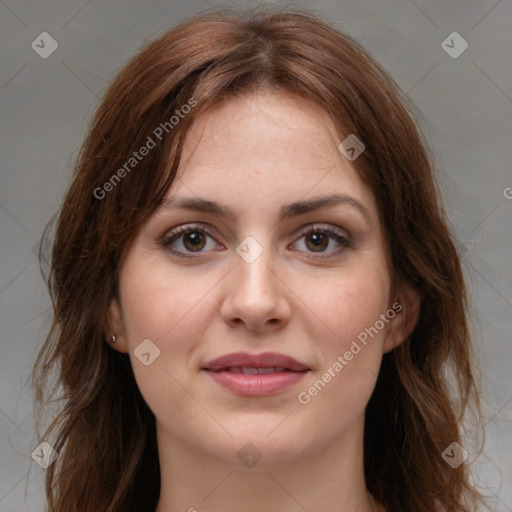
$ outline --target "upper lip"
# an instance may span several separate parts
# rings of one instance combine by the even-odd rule
[[[207,363],[203,368],[213,371],[218,371],[232,367],[250,367],[259,368],[282,367],[288,370],[297,371],[302,371],[309,370],[309,368],[290,356],[273,352],[267,352],[256,354],[252,354],[245,352],[234,352],[236,353],[227,354],[217,358]]]

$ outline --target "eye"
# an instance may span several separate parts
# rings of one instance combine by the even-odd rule
[[[215,247],[216,243],[210,244],[209,249],[208,247],[207,238],[212,238],[210,229],[205,225],[183,225],[185,226],[180,226],[166,235],[161,244],[164,247],[175,253],[183,256],[187,253],[199,253],[204,252],[203,249],[212,250],[212,245]]]
[[[220,244],[216,244],[212,237],[211,230],[207,225],[198,224],[196,225],[184,225],[174,229],[164,237],[161,243],[163,247],[180,256],[187,257],[193,257],[194,253],[202,253],[217,248],[224,248]],[[324,225],[305,229],[301,234],[298,240],[305,239],[306,252],[319,253],[327,253],[327,256],[319,256],[322,258],[328,257],[338,253],[351,246],[350,241],[343,231]],[[328,251],[327,249],[334,244],[338,247]],[[208,248],[208,239],[211,239],[210,245]]]
[[[302,232],[300,238],[297,240],[306,239],[304,244],[306,247],[308,252],[319,253],[327,252],[328,256],[321,256],[322,258],[337,254],[351,246],[349,239],[343,231],[332,228],[328,226],[316,226],[312,228],[309,228]],[[327,251],[328,248],[333,245],[332,240],[334,240],[334,245],[338,244],[335,249]]]

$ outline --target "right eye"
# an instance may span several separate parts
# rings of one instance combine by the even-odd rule
[[[210,229],[205,225],[184,225],[176,228],[166,235],[161,245],[175,254],[190,258],[195,256],[186,255],[189,254],[208,252],[208,248],[205,252],[203,249],[207,246],[208,238],[212,238]],[[213,242],[211,245],[216,246]]]

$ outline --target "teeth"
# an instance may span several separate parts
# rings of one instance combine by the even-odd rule
[[[227,370],[232,373],[248,375],[265,374],[280,372],[284,371],[286,369],[283,367],[272,367],[266,368],[244,367],[231,367]]]
[[[257,369],[258,374],[265,374],[274,373],[276,372],[275,368],[269,367],[271,368],[261,368]]]
[[[241,370],[244,375],[253,375],[258,374],[259,370],[258,368],[248,367],[242,367],[242,369]]]

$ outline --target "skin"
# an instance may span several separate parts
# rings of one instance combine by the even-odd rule
[[[229,207],[237,217],[231,219],[208,213],[173,208],[158,210],[140,230],[126,254],[120,270],[120,303],[113,299],[109,309],[109,332],[117,335],[116,351],[129,352],[138,386],[157,419],[157,434],[163,487],[156,512],[201,511],[337,512],[385,510],[374,502],[365,487],[363,467],[364,410],[374,388],[383,353],[393,349],[409,335],[416,323],[419,306],[418,294],[406,287],[401,302],[404,308],[305,406],[298,401],[298,393],[308,390],[366,328],[372,326],[399,298],[392,295],[386,244],[374,196],[338,148],[340,141],[328,116],[316,106],[283,93],[262,91],[230,100],[199,118],[188,134],[178,178],[167,195],[208,199]],[[234,351],[260,352],[273,351],[293,356],[312,370],[298,384],[269,397],[239,397],[225,390],[200,368],[208,361]],[[279,207],[293,201],[302,201],[334,193],[344,194],[358,201],[367,210],[367,217],[349,205],[337,205],[280,220]],[[202,222],[211,228],[211,234],[177,236],[172,247],[191,258],[174,254],[160,243],[175,227]],[[347,248],[325,234],[319,248],[301,231],[317,226],[337,231],[350,241]],[[249,264],[234,250],[249,235],[257,240],[264,252]],[[150,339],[161,352],[148,367],[135,358],[134,351],[143,339]],[[249,441],[262,453],[258,463],[249,469],[236,454]]]

